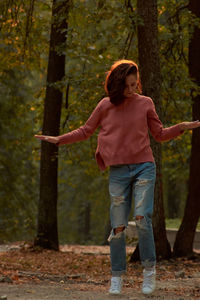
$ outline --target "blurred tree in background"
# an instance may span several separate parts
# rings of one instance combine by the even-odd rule
[[[46,90],[44,106],[43,127],[41,132],[45,135],[58,136],[59,134],[60,122],[63,96],[62,85],[61,83],[65,75],[65,54],[68,26],[68,15],[71,3],[71,0],[62,0],[64,1],[53,0],[52,9],[52,16],[50,37],[49,52],[47,75]],[[38,218],[37,235],[33,245],[56,250],[60,249],[59,248],[57,225],[57,188],[58,166],[58,147],[54,144],[42,142],[41,149],[40,178],[40,193],[38,209]]]
[[[35,232],[37,202],[38,194],[38,161],[36,158],[37,147],[33,147],[34,140],[33,135],[37,126],[40,105],[37,100],[42,86],[42,73],[46,67],[45,56],[45,44],[46,38],[42,35],[48,35],[48,29],[46,26],[46,17],[45,12],[49,9],[40,2],[36,8],[33,1],[1,1],[0,6],[0,43],[1,47],[0,56],[0,116],[1,120],[0,131],[1,138],[0,151],[0,209],[0,241],[6,240],[29,239]],[[38,13],[37,22],[34,16],[34,8],[37,15]],[[39,39],[44,45],[36,43]],[[38,25],[42,27],[44,31],[39,30]],[[44,9],[42,18],[40,10]]]
[[[190,161],[189,187],[187,199],[185,207],[184,216],[181,225],[177,234],[176,239],[174,246],[174,252],[176,256],[192,255],[193,250],[193,243],[196,229],[200,214],[200,191],[199,187],[200,169],[200,131],[198,128],[192,132],[192,145]],[[196,24],[191,24],[189,30],[190,28],[190,35],[188,59],[189,65],[189,72],[191,79],[200,87],[200,59],[199,61],[200,52],[200,2],[196,0],[189,0],[189,9],[194,18]],[[193,120],[200,120],[200,93],[195,89],[191,89],[192,107],[192,114]]]
[[[157,0],[149,0],[148,3],[144,0],[137,0],[137,10],[138,14],[141,19],[140,23],[138,25],[138,50],[142,89],[142,93],[147,96],[151,97],[154,101],[156,110],[161,120],[162,120],[161,82],[161,74],[159,50],[158,31],[158,17]],[[165,221],[163,199],[162,170],[161,160],[162,162],[162,144],[155,141],[151,136],[151,144],[156,164],[156,180],[154,198],[154,205],[153,224],[154,236],[156,251],[156,256],[159,258],[169,258],[171,254],[170,246],[167,237],[165,227]],[[132,256],[132,260],[139,259],[139,249],[138,246]]]

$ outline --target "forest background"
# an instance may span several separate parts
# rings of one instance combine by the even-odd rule
[[[35,0],[14,0],[0,2],[0,20],[1,24],[0,39],[0,137],[0,242],[22,240],[33,240],[36,234],[39,192],[39,171],[41,147],[33,135],[42,131],[42,121],[43,117],[50,35],[52,1]],[[135,1],[110,1],[74,0],[69,9],[66,47],[57,50],[65,54],[65,77],[55,85],[63,92],[62,112],[60,128],[60,134],[76,129],[85,122],[96,105],[105,95],[103,84],[106,74],[113,62],[121,58],[131,59],[138,62],[137,34],[136,29],[138,18]],[[106,228],[109,223],[108,171],[101,173],[96,164],[94,156],[98,132],[88,140],[71,145],[59,147],[58,206],[58,227],[60,244],[68,243],[101,244],[105,241]],[[188,0],[158,0],[158,33],[162,86],[161,90],[162,100],[162,121],[165,127],[184,121],[192,121],[192,96],[199,94],[199,86],[190,78],[188,68],[188,57],[190,34],[190,27],[199,25],[199,21],[188,9]],[[192,132],[188,132],[176,139],[162,144],[162,170],[164,206],[167,219],[179,219],[183,217],[188,190],[189,169]]]

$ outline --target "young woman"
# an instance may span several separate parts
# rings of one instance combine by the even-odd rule
[[[141,95],[141,88],[138,67],[135,62],[127,60],[120,60],[113,65],[107,75],[105,83],[105,89],[108,95],[99,102],[87,121],[84,126],[65,134],[56,137],[40,135],[35,135],[36,138],[49,142],[54,143],[58,146],[72,143],[84,140],[88,138],[93,134],[97,127],[101,127],[98,137],[98,144],[96,152],[96,160],[101,170],[105,170],[107,166],[110,168],[109,181],[109,190],[111,201],[110,214],[112,229],[111,233],[108,239],[110,244],[111,272],[112,270],[111,284],[109,292],[112,294],[120,294],[122,286],[122,276],[126,271],[126,257],[125,234],[124,230],[127,226],[133,195],[134,197],[134,216],[138,233],[140,257],[143,268],[143,282],[142,291],[145,295],[151,293],[155,290],[156,258],[154,240],[152,228],[152,219],[154,196],[154,189],[156,174],[156,168],[149,138],[148,131],[150,131],[155,140],[160,142],[172,139],[182,134],[184,130],[196,128],[200,126],[200,121],[190,122],[183,122],[167,128],[164,128],[155,110],[154,104],[151,98]]]

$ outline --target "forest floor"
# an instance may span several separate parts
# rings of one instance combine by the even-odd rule
[[[173,259],[157,262],[157,287],[154,293],[150,296],[145,296],[141,294],[142,274],[142,268],[140,263],[132,263],[128,262],[127,270],[127,274],[124,278],[124,285],[122,295],[118,296],[109,295],[108,292],[110,281],[110,271],[109,250],[109,246],[92,246],[66,245],[60,248],[60,252],[44,250],[36,250],[23,243],[17,243],[9,245],[0,245],[0,299],[15,300],[38,300],[49,299],[53,300],[76,299],[88,300],[127,299],[132,300],[141,299],[185,300],[184,299],[192,300],[196,299],[200,300],[200,254],[195,254],[191,258]],[[129,261],[130,256],[134,249],[133,247],[128,247],[127,252],[127,260]]]

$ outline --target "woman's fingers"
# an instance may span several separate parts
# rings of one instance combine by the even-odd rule
[[[196,121],[195,125],[196,123],[196,127],[200,127],[200,122],[198,121],[200,120]]]
[[[199,120],[195,120],[197,121],[189,122],[184,122],[180,125],[183,125],[181,127],[183,130],[192,129],[200,127],[200,123]]]
[[[48,137],[41,135],[35,135],[33,136],[41,140],[44,140]]]
[[[191,122],[188,126],[189,129],[191,129],[195,128],[200,127],[200,123],[198,119],[197,121]]]
[[[40,135],[35,135],[35,137],[41,140],[47,140],[47,142],[49,137],[48,136]]]
[[[39,135],[34,135],[34,137],[38,138],[38,139],[46,141],[52,143],[58,143],[58,138],[56,137],[51,136]]]

